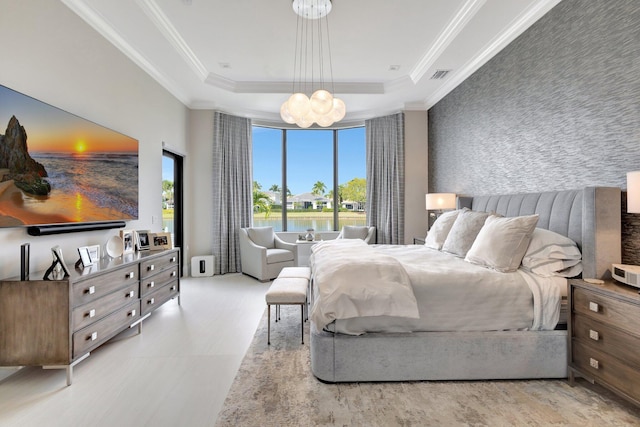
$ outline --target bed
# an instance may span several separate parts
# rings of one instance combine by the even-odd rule
[[[425,380],[465,380],[567,378],[567,331],[561,326],[555,329],[514,327],[512,330],[489,324],[482,326],[477,330],[438,330],[438,322],[432,322],[431,330],[410,331],[400,328],[382,332],[358,331],[358,320],[350,321],[357,326],[353,334],[343,332],[341,328],[350,328],[326,316],[323,322],[313,317],[311,324],[310,351],[312,373],[319,379],[328,382],[396,381]],[[510,218],[538,214],[536,228],[549,230],[573,240],[581,251],[582,261],[582,278],[606,278],[612,263],[620,262],[621,254],[620,234],[621,193],[619,188],[603,187],[589,187],[580,190],[458,198],[459,208],[467,208],[473,211],[491,212]],[[314,299],[323,299],[322,286],[329,281],[318,281],[316,275],[322,272],[321,265],[312,265]],[[399,247],[388,249],[413,254],[421,248],[405,249]],[[417,318],[414,312],[409,318]]]

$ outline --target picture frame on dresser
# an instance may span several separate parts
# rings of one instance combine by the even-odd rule
[[[49,275],[55,270],[56,265],[60,265],[61,269],[64,273],[64,277],[70,276],[70,272],[64,260],[63,256],[62,251],[59,245],[57,245],[51,248],[53,258],[53,262],[49,268],[45,273],[44,280],[48,280]]]
[[[155,250],[172,249],[172,243],[171,234],[167,232],[162,232],[158,233],[150,233],[149,236],[150,250]]]
[[[135,247],[134,230],[120,230],[120,236],[123,242],[123,254],[129,254],[135,252]]]
[[[138,251],[142,251],[149,250],[150,248],[150,242],[149,240],[150,230],[138,230],[135,232],[136,238],[136,246]]]
[[[91,258],[89,250],[90,249],[86,246],[82,246],[77,248],[80,259],[80,263],[84,269],[85,268],[88,267],[94,264],[94,262]],[[76,267],[79,267],[79,264],[76,264]]]

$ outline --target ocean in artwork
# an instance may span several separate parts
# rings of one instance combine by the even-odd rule
[[[52,188],[49,199],[54,200],[61,197],[76,202],[76,209],[81,211],[83,202],[88,201],[86,205],[96,212],[96,218],[91,218],[92,212],[85,212],[83,220],[125,219],[138,219],[138,153],[93,152],[89,153],[59,153],[34,152],[30,155],[45,167],[48,174],[47,178]],[[109,212],[114,218],[104,218],[105,212]]]

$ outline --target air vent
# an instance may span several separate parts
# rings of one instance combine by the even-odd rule
[[[434,80],[441,79],[445,78],[451,71],[452,70],[436,70],[430,79]]]

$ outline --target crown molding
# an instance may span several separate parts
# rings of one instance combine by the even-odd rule
[[[470,76],[500,51],[530,27],[534,23],[562,0],[541,0],[528,9],[517,18],[513,20],[506,30],[502,32],[488,43],[481,51],[459,69],[453,72],[446,82],[431,96],[425,99],[425,104],[429,109]]]
[[[210,73],[189,46],[168,18],[154,0],[136,0],[136,2],[147,16],[156,26],[177,52],[185,61],[189,67],[193,70],[201,81],[205,81],[208,77]]]
[[[162,73],[120,35],[106,18],[89,5],[82,0],[61,0],[65,5],[75,13],[121,52],[148,74],[181,102],[186,105],[190,102],[189,97],[185,94],[168,78]]]
[[[440,34],[434,43],[423,56],[410,73],[411,79],[415,85],[422,79],[424,75],[435,62],[448,46],[457,36],[460,32],[482,7],[486,2],[486,0],[467,0]]]

